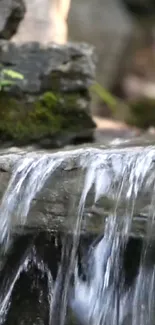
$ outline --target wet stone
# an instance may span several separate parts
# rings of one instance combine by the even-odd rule
[[[9,306],[4,324],[9,325],[13,324],[24,325],[28,323],[39,325],[45,325],[49,323],[50,304],[49,301],[49,289],[53,291],[53,287],[49,288],[49,284],[46,272],[43,272],[43,264],[34,264],[34,260],[32,258],[26,270],[21,271],[20,275],[16,281],[9,302]],[[43,261],[44,267],[46,264],[52,275],[53,285],[57,282],[58,269],[61,261],[61,265],[64,269],[64,277],[68,269],[68,263],[70,256],[68,253],[72,245],[73,237],[62,233],[41,232],[41,233],[34,233],[30,235],[22,236],[16,239],[9,252],[0,275],[0,287],[4,294],[3,298],[5,298],[6,289],[8,284],[11,285],[21,262],[24,256],[30,248],[35,247],[39,261]],[[138,273],[140,262],[143,244],[142,240],[130,238],[124,252],[122,263],[123,267],[122,278],[125,274],[125,286],[130,287],[133,283]],[[79,276],[82,277],[83,281],[86,281],[88,276],[88,258],[93,248],[97,246],[103,236],[101,235],[96,238],[90,234],[81,235],[77,253],[78,261],[78,268]],[[70,305],[68,305],[66,320],[65,324],[71,325],[80,324],[74,313],[70,308]],[[61,305],[61,300],[58,299],[57,311],[54,315],[53,319],[55,325],[59,324],[59,317]],[[151,266],[153,262],[153,250],[154,244],[150,250],[148,261],[151,261]],[[63,245],[67,244],[65,259],[63,257]],[[63,280],[60,284],[60,291],[63,295],[64,283]],[[71,281],[71,286],[74,285],[74,277]],[[133,256],[133,249],[134,251],[134,259]]]

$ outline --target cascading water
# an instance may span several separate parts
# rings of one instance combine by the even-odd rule
[[[41,272],[42,276],[46,275],[48,284],[48,298],[49,306],[51,307],[52,302],[53,286],[53,281],[51,273],[48,267],[44,262],[37,254],[35,246],[30,246],[25,252],[18,264],[16,268],[16,269],[13,270],[13,275],[9,278],[5,277],[2,284],[1,288],[0,303],[0,324],[3,324],[6,318],[7,314],[11,301],[11,297],[14,287],[22,272],[27,272],[32,266],[36,266],[39,271]]]
[[[12,242],[12,228],[17,223],[23,225],[27,222],[27,217],[33,200],[36,195],[43,187],[48,178],[59,168],[69,160],[78,160],[77,165],[86,171],[85,182],[75,223],[72,246],[68,249],[66,241],[62,253],[62,260],[58,271],[57,278],[54,285],[51,275],[48,274],[50,312],[49,323],[63,325],[65,322],[66,310],[69,299],[69,304],[80,323],[88,325],[121,325],[125,324],[134,325],[154,325],[154,307],[155,271],[154,266],[149,263],[149,252],[153,237],[152,231],[154,222],[154,198],[155,175],[154,171],[155,163],[155,150],[153,146],[144,149],[138,148],[124,150],[108,150],[91,149],[42,155],[38,154],[23,158],[15,168],[7,190],[2,201],[0,213],[1,217],[0,240],[6,254]],[[86,201],[92,187],[94,192],[94,205],[103,197],[108,197],[113,199],[114,204],[107,218],[104,232],[99,242],[91,247],[84,268],[86,277],[84,281],[79,274],[77,256],[77,252]],[[137,276],[130,287],[125,286],[125,278],[122,263],[123,256],[132,228],[133,217],[137,208],[138,197],[149,190],[150,212],[148,219],[148,231],[144,242],[139,271]],[[12,291],[22,269],[26,269],[30,255],[26,255],[8,286],[4,290],[0,304],[0,316],[7,312]],[[44,263],[37,262],[38,267],[45,271]],[[36,255],[31,253],[31,260],[36,261]],[[65,272],[63,266],[64,260],[66,261]]]
[[[121,270],[122,264],[121,258],[122,250],[124,250],[129,238],[136,200],[139,193],[143,187],[147,187],[154,188],[155,180],[154,175],[150,174],[154,161],[154,151],[147,151],[133,156],[127,157],[127,164],[117,165],[117,160],[113,160],[116,165],[111,170],[117,170],[114,177],[119,175],[119,179],[117,189],[115,193],[115,205],[112,215],[108,217],[104,233],[104,236],[93,250],[89,258],[90,260],[87,270],[88,280],[83,282],[78,275],[77,268],[75,274],[75,278],[74,297],[71,302],[72,307],[75,311],[80,319],[81,323],[86,324],[98,325],[125,324],[125,323],[134,325],[139,324],[153,324],[154,298],[154,291],[155,287],[154,276],[154,265],[150,270],[145,267],[146,257],[144,256],[140,266],[139,273],[135,282],[128,290],[124,291],[124,283],[123,274]],[[111,180],[110,170],[109,166],[103,164],[103,161],[99,164],[95,162],[95,168],[88,170],[86,188],[90,182],[89,188],[95,183],[95,202],[107,192],[111,193],[113,185],[117,182],[115,178]],[[117,206],[121,197],[125,195],[126,199],[125,214],[121,223],[121,232],[120,229],[120,215],[117,214]],[[147,254],[147,246],[150,242],[151,233],[148,229],[148,239],[144,247],[145,256]],[[153,194],[150,200],[152,204],[152,219],[150,223],[154,222],[153,203],[154,199]],[[121,167],[121,172],[117,168]],[[86,197],[88,193],[83,196]]]

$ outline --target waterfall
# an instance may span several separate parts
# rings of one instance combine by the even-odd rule
[[[121,257],[128,241],[137,197],[142,189],[149,187],[155,186],[155,176],[150,172],[154,163],[154,151],[147,150],[140,154],[127,157],[126,164],[123,163],[119,172],[114,174],[113,180],[108,166],[103,164],[94,163],[95,167],[88,170],[86,177],[86,184],[84,190],[84,201],[88,193],[85,189],[89,189],[94,183],[95,187],[95,196],[94,201],[96,201],[107,192],[111,193],[114,185],[116,183],[115,176],[119,175],[119,179],[116,191],[113,195],[115,195],[115,204],[112,215],[107,218],[106,225],[103,237],[92,251],[90,255],[87,271],[89,278],[86,282],[80,279],[77,268],[75,270],[75,280],[74,293],[72,297],[71,304],[82,324],[101,325],[119,325],[127,323],[133,325],[139,324],[142,325],[153,325],[154,297],[155,284],[154,279],[155,273],[155,267],[148,269],[146,263],[147,247],[150,243],[151,235],[150,225],[154,223],[154,192],[150,198],[151,208],[150,215],[151,221],[148,219],[148,238],[143,247],[143,258],[141,262],[139,273],[135,282],[128,290],[124,290],[124,282]],[[126,200],[125,213],[121,222],[121,232],[119,227],[120,217],[117,212],[117,206],[121,197],[125,195]],[[115,166],[113,166],[113,170],[117,168],[117,160],[114,160]]]
[[[83,149],[72,151],[49,154],[41,154],[29,155],[21,159],[15,167],[10,181],[1,203],[0,212],[0,242],[5,254],[9,251],[13,240],[12,229],[16,224],[24,226],[27,222],[27,218],[34,198],[42,189],[47,181],[57,170],[71,161],[85,171],[85,179],[78,210],[74,223],[73,240],[71,245],[65,240],[63,245],[61,261],[55,283],[51,274],[44,262],[38,258],[34,247],[24,254],[13,276],[4,286],[4,290],[0,297],[0,317],[2,324],[7,314],[13,289],[22,271],[27,271],[30,260],[44,273],[46,272],[48,279],[50,315],[48,324],[64,325],[68,304],[79,322],[84,325],[122,325],[126,324],[133,325],[153,325],[155,307],[154,303],[155,275],[155,266],[149,262],[153,235],[152,231],[154,223],[155,191],[155,174],[154,170],[155,164],[155,148],[151,147],[122,150]],[[100,232],[100,239],[91,246],[86,257],[85,269],[86,277],[84,281],[79,272],[77,253],[81,231],[81,226],[84,216],[85,205],[89,194],[93,188],[95,206],[102,197],[112,198],[115,203],[111,208],[104,227]],[[131,286],[125,286],[125,279],[123,267],[123,257],[132,229],[133,218],[136,212],[139,196],[143,201],[143,194],[149,191],[150,210],[146,235],[143,245],[139,270]]]
[[[42,276],[47,276],[48,288],[48,299],[49,305],[50,307],[52,303],[53,287],[53,281],[51,273],[49,269],[42,259],[41,260],[37,254],[35,247],[36,246],[32,246],[27,249],[19,262],[17,266],[13,271],[13,275],[9,278],[5,277],[1,285],[0,304],[0,324],[3,324],[6,318],[10,305],[11,301],[10,301],[13,289],[22,272],[27,272],[31,267],[35,265],[40,272],[41,272]]]

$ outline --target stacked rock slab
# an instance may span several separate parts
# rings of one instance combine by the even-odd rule
[[[6,41],[0,43],[0,62],[4,68],[13,70],[23,75],[23,80],[16,80],[14,84],[6,88],[0,92],[0,135],[2,143],[9,141],[13,144],[18,145],[24,145],[32,143],[38,144],[44,147],[60,147],[66,144],[78,134],[80,136],[87,131],[91,138],[91,132],[95,125],[89,113],[90,96],[89,95],[89,88],[94,80],[95,74],[95,65],[94,48],[85,44],[72,44],[61,45],[51,44],[44,46],[38,43],[27,43],[22,45],[18,45]]]
[[[62,147],[67,144],[79,142],[87,142],[93,140],[93,130],[95,125],[89,113],[90,98],[89,91],[90,85],[94,82],[95,72],[95,65],[94,48],[86,44],[77,44],[69,43],[65,45],[48,44],[44,45],[36,42],[25,42],[16,44],[13,40],[21,21],[24,17],[26,10],[24,0],[0,0],[0,146],[21,145],[35,144],[45,148]],[[20,73],[21,79],[17,79],[14,73]],[[8,76],[7,72],[11,73]]]

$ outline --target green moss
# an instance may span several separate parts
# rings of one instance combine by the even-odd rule
[[[56,107],[57,105],[60,101],[60,96],[57,94],[55,94],[51,92],[46,92],[40,97],[40,101],[42,104],[43,105],[49,108],[49,109],[52,108]]]
[[[83,130],[85,128],[89,127],[94,127],[94,124],[91,119],[85,111],[78,108],[77,103],[78,98],[79,100],[79,95],[73,94],[69,95],[69,94],[63,96],[63,97],[56,93],[47,92],[32,101],[13,98],[4,92],[0,92],[0,133],[1,139],[10,140],[14,140],[18,143],[25,143],[38,140],[44,137],[52,136],[60,132],[70,132]]]
[[[144,98],[131,103],[130,104],[130,114],[128,119],[127,122],[132,125],[135,125],[141,128],[147,128],[150,126],[155,126],[155,100],[153,99],[146,99]]]

